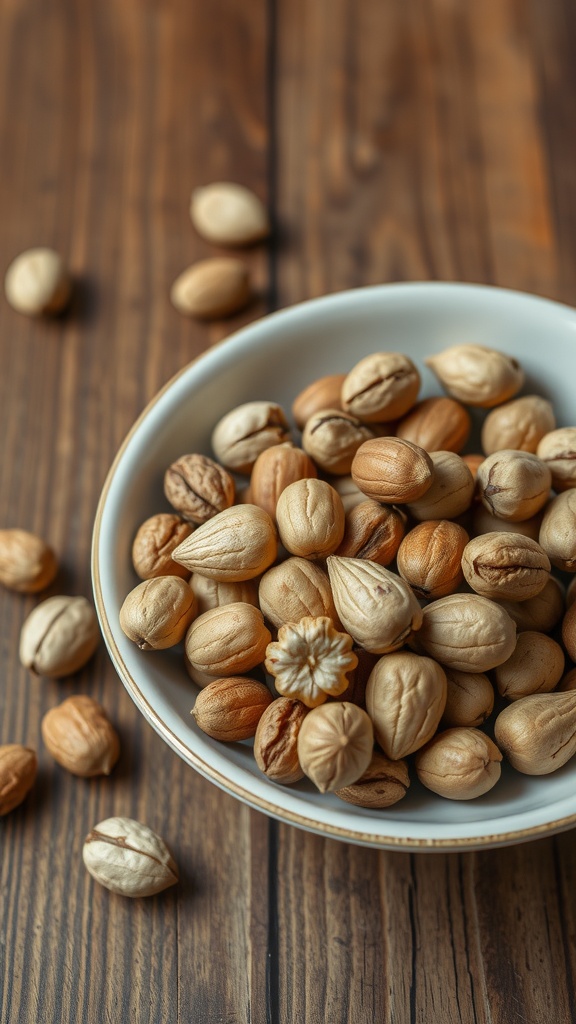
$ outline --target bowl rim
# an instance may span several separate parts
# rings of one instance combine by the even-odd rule
[[[403,290],[427,294],[482,292],[534,303],[576,317],[576,310],[566,304],[527,292],[490,285],[459,282],[417,281],[366,286],[337,292],[306,300],[262,316],[214,343],[187,363],[164,384],[146,405],[129,429],[116,453],[105,479],[96,510],[92,537],[91,566],[94,600],[104,639],[115,670],[132,699],[150,725],[179,756],[205,778],[251,807],[279,821],[295,825],[307,831],[367,847],[410,852],[437,851],[454,852],[510,845],[557,834],[576,826],[576,812],[554,820],[516,830],[499,831],[485,835],[427,838],[404,836],[387,836],[322,822],[277,805],[256,795],[223,774],[182,741],[163,720],[151,704],[128,669],[117,645],[109,622],[103,598],[99,562],[100,534],[103,512],[111,485],[126,449],[142,423],[165,393],[184,375],[207,358],[214,349],[267,329],[269,322],[278,318],[296,321],[311,310],[345,303],[362,293],[390,293]]]

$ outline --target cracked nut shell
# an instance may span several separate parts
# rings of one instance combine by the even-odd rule
[[[303,778],[304,774],[298,758],[298,736],[303,721],[309,709],[300,701],[286,697],[279,697],[270,703],[259,720],[254,739],[254,757],[259,768],[271,781],[285,785],[293,784]]]
[[[21,804],[32,787],[37,774],[37,759],[35,751],[19,744],[0,745],[0,817],[7,814]]]
[[[405,415],[416,401],[420,386],[420,375],[414,363],[403,353],[381,352],[368,355],[358,362],[347,375],[343,383],[341,395],[343,408],[367,423],[380,423],[393,421]]]
[[[153,895],[177,883],[178,873],[176,865],[163,840],[149,827],[132,819],[121,817],[113,817],[98,823],[86,837],[82,853],[84,864],[90,874],[97,882],[116,894],[132,897],[137,897]]]
[[[307,421],[302,434],[302,447],[319,467],[327,473],[338,475],[346,475],[350,473],[353,458],[361,445],[367,440],[373,437],[372,431],[359,419],[351,414],[336,408],[322,410],[312,415]]]
[[[268,448],[291,440],[289,426],[283,409],[276,403],[269,401],[253,401],[236,407],[219,420],[212,434],[212,447],[217,459],[227,468],[238,473],[250,473],[259,454]]]
[[[164,494],[170,503],[183,518],[193,523],[201,524],[211,519],[224,509],[229,508],[234,503],[235,493],[234,480],[226,470],[208,457],[200,454],[190,454],[182,456],[170,465],[164,476]]]
[[[354,783],[334,792],[339,799],[351,804],[372,809],[384,809],[397,803],[405,796],[410,784],[408,769],[406,762],[402,760],[391,761],[378,751],[374,751],[369,766],[362,776]]]
[[[505,599],[511,601],[523,601],[534,597],[542,591],[550,576],[550,560],[538,543],[520,533],[494,532],[477,537],[467,543],[462,556],[462,567],[465,579],[474,591],[484,597]]]

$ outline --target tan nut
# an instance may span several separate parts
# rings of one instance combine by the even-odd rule
[[[524,631],[518,635],[516,647],[510,658],[494,670],[494,676],[498,692],[508,700],[514,701],[534,693],[547,693],[554,689],[563,676],[565,664],[564,654],[559,644],[546,634],[533,631]]]
[[[269,644],[266,651],[265,668],[274,677],[276,690],[283,695],[298,699],[311,709],[325,702],[327,697],[341,694],[348,686],[347,674],[357,666],[357,658],[352,649],[352,639],[347,633],[336,631],[329,617],[306,617],[295,623],[287,623],[278,629],[278,640]]]
[[[264,684],[255,680],[240,676],[241,677],[218,678],[201,690],[196,699],[192,714],[198,727],[209,736],[223,742],[238,742],[254,736],[261,717],[274,698]]]
[[[265,618],[277,628],[288,622],[298,623],[304,617],[316,617],[328,616],[337,629],[340,625],[334,604],[330,583],[326,572],[316,564],[307,559],[296,557],[290,557],[283,562],[269,569],[262,577],[259,587],[259,604]]]
[[[275,521],[277,503],[281,494],[290,484],[303,479],[317,477],[317,469],[310,457],[301,449],[288,444],[283,444],[267,449],[258,456],[252,470],[250,483],[252,503],[264,509]]]
[[[576,489],[569,489],[556,496],[545,509],[539,534],[539,542],[554,566],[568,572],[576,572]]]
[[[345,373],[325,376],[314,381],[298,394],[292,405],[292,414],[299,429],[303,430],[311,416],[326,409],[334,409],[338,410],[342,409],[340,400],[342,384],[346,376]]]
[[[228,472],[210,458],[199,454],[190,454],[182,456],[170,465],[164,476],[164,493],[168,501],[184,519],[197,524],[205,523],[223,510],[233,505],[235,496],[234,480]]]
[[[134,898],[153,895],[177,883],[178,875],[176,864],[162,839],[146,825],[129,818],[117,817],[107,819],[97,824],[86,837],[82,853],[84,863],[89,873],[97,882],[116,894]]]
[[[160,513],[149,518],[140,526],[135,537],[132,548],[132,562],[137,575],[143,580],[165,575],[177,575],[187,580],[190,574],[189,570],[177,564],[171,557],[172,553],[181,542],[192,533],[192,526],[182,520],[180,516],[168,513]]]
[[[251,290],[248,269],[242,261],[229,257],[212,257],[197,262],[186,268],[176,279],[171,287],[170,298],[173,305],[181,314],[204,320],[219,319],[240,311],[247,305],[251,297]]]
[[[419,780],[427,788],[446,799],[463,800],[474,799],[483,795],[493,788],[500,778],[502,754],[490,738],[476,728],[451,728],[437,735],[416,755],[415,766]]]
[[[415,501],[423,496],[432,484],[434,472],[432,460],[424,450],[409,442],[396,437],[383,437],[366,441],[357,451],[352,464],[351,474],[354,481],[367,497],[382,503],[393,504],[401,504]]]
[[[414,630],[418,630],[422,621],[422,611],[408,584],[397,575],[371,561],[331,556],[326,561],[337,613],[344,627],[357,643],[372,653],[386,653],[396,650],[405,644]]]
[[[341,543],[336,550],[337,555],[348,557],[367,559],[385,566],[389,565],[395,557],[405,532],[405,518],[399,510],[371,500],[365,500],[354,507],[346,514],[344,535]]]
[[[420,386],[420,375],[413,362],[405,354],[388,352],[370,354],[359,361],[348,374],[342,386],[342,407],[365,422],[389,422],[403,416],[415,404]]]
[[[100,775],[109,775],[120,755],[120,744],[118,736],[103,708],[89,696],[75,695],[68,698],[45,714],[41,724],[42,737],[47,748],[57,763],[73,774],[82,777],[90,777]]]
[[[397,803],[406,795],[410,782],[407,764],[402,760],[391,761],[378,751],[374,751],[368,768],[356,782],[336,791],[334,795],[348,803],[371,809],[384,809]]]
[[[459,453],[467,442],[471,429],[471,417],[465,407],[454,399],[447,397],[433,397],[418,402],[408,414],[397,425],[396,436],[409,441],[430,453],[437,451],[449,451]]]
[[[185,644],[186,656],[195,669],[217,676],[237,676],[254,668],[264,660],[266,649],[272,638],[270,632],[264,624],[262,612],[254,606],[238,602],[211,609],[194,620],[186,633]]]
[[[564,614],[565,604],[563,587],[556,578],[550,577],[542,591],[534,597],[523,602],[509,601],[499,601],[500,605],[516,623],[518,631],[533,630],[544,632],[550,632],[559,622]]]
[[[174,550],[172,556],[176,562],[191,571],[220,582],[242,582],[260,576],[274,561],[277,554],[277,533],[273,522],[268,513],[252,504],[245,504],[226,509],[212,519],[200,526]]]
[[[421,627],[413,640],[418,649],[447,667],[466,672],[485,672],[504,662],[512,653],[516,644],[516,626],[512,619],[501,606],[492,601],[474,594],[453,594],[433,602],[424,608]]]
[[[211,183],[205,186],[194,189],[191,197],[190,214],[193,225],[201,236],[213,244],[228,247],[249,245],[266,237],[271,229],[266,208],[258,196],[251,190],[237,183],[224,181]]]
[[[285,785],[293,784],[303,778],[304,774],[298,758],[298,736],[303,721],[309,709],[300,701],[286,697],[279,697],[266,708],[259,721],[254,739],[254,756],[259,769],[273,782]]]
[[[285,548],[293,555],[315,559],[323,558],[335,551],[340,544],[344,535],[345,519],[342,503],[338,494],[326,481],[315,479],[305,479],[294,482],[282,491],[277,503],[276,516],[280,539]]]
[[[303,719],[298,738],[298,756],[304,772],[321,792],[336,791],[356,782],[368,768],[372,757],[374,740],[372,724],[366,712],[355,705],[345,702],[334,702],[315,708]]]
[[[537,395],[528,395],[506,403],[492,410],[485,419],[481,432],[482,447],[486,455],[505,449],[523,450],[532,453],[536,453],[538,445],[542,438],[555,428],[555,418],[551,403]]]
[[[550,576],[550,562],[547,555],[537,542],[518,533],[502,532],[493,532],[476,537],[467,544],[462,554],[462,569],[467,582],[475,592],[485,597],[515,601],[523,601],[534,597],[543,590]]]
[[[260,453],[268,448],[291,440],[289,427],[283,409],[276,403],[269,401],[253,401],[236,407],[224,416],[217,424],[212,434],[212,446],[217,459],[228,469],[241,473],[249,473]]]
[[[191,578],[189,584],[195,595],[197,603],[197,614],[200,615],[213,608],[220,607],[234,603],[241,602],[258,607],[258,586],[256,580],[250,580],[239,582],[222,582],[194,573]]]
[[[12,590],[24,593],[35,593],[48,587],[55,577],[58,569],[58,565],[54,552],[39,536],[24,530],[14,528],[0,530],[0,584]]]
[[[507,532],[521,534],[538,542],[543,515],[542,510],[534,516],[529,519],[518,522],[498,518],[490,513],[479,501],[473,509],[472,518],[472,531],[473,535],[485,534],[495,532]]]
[[[98,622],[92,605],[83,597],[71,597],[62,595],[46,599],[33,610],[23,624],[20,637],[20,659],[23,665],[36,674],[52,678],[62,678],[80,670],[95,652],[100,639]]]
[[[476,727],[482,724],[492,712],[495,698],[494,689],[489,679],[485,674],[464,672],[446,668],[447,688],[447,695],[446,704],[440,725],[446,728],[453,727]]]
[[[566,763],[576,753],[576,690],[560,693],[551,693],[526,696],[505,708],[498,716],[494,727],[496,742],[514,768],[524,774],[533,775],[550,774]]]
[[[37,772],[37,758],[34,751],[19,744],[6,744],[0,746],[0,816],[7,814],[22,803],[34,783]]]
[[[468,467],[457,453],[446,451],[437,451],[430,454],[433,470],[433,480],[431,485],[420,498],[408,502],[408,510],[413,517],[419,521],[431,519],[454,519],[468,510],[471,506],[474,495],[474,480]]]
[[[302,446],[319,467],[327,473],[339,475],[349,475],[354,456],[361,445],[367,440],[373,437],[372,431],[353,415],[338,409],[325,409],[312,415],[306,423],[302,436]]]
[[[520,389],[524,381],[524,373],[517,360],[491,348],[474,344],[460,344],[447,349],[425,360],[447,392],[454,398],[468,405],[491,408],[513,397]]]
[[[407,534],[400,545],[397,555],[398,571],[410,586],[417,597],[427,600],[442,597],[455,592],[458,588],[463,578],[461,563],[462,553],[469,539],[465,530],[455,523],[445,520],[429,520],[418,525]]]
[[[60,255],[52,249],[45,247],[38,247],[24,251],[15,258],[7,270],[4,283],[6,298],[13,309],[20,313],[33,316],[59,314],[69,303],[72,292],[72,280]]]
[[[187,629],[196,612],[196,601],[193,591],[182,578],[175,576],[160,576],[141,583],[128,594],[120,610],[120,625],[125,635],[143,651],[161,650],[173,647],[183,639]]]
[[[576,487],[576,427],[564,427],[553,430],[542,438],[537,447],[537,456],[550,468],[552,479],[552,486],[556,492],[561,492],[569,488]]]
[[[478,469],[477,478],[478,492],[483,504],[489,512],[501,519],[516,521],[530,519],[543,508],[549,498],[552,479],[550,471],[546,464],[535,455],[525,452],[510,450],[501,450],[487,457]]]
[[[411,754],[422,746],[434,735],[444,711],[447,689],[445,673],[440,665],[432,659],[409,652],[400,652],[385,656],[378,661],[369,678],[366,693],[366,707],[374,726],[376,739],[387,757],[397,760]]]

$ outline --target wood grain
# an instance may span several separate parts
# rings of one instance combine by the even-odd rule
[[[0,136],[2,159],[0,266],[30,244],[54,244],[69,260],[78,284],[71,314],[51,322],[26,320],[0,302],[0,413],[4,444],[0,468],[0,526],[19,525],[47,536],[62,558],[60,576],[48,592],[90,593],[89,540],[98,495],[118,443],[149,398],[173,373],[214,340],[269,308],[338,289],[389,280],[437,279],[493,282],[573,302],[576,265],[574,7],[566,0],[487,0],[482,6],[450,0],[314,0],[215,0],[211,3],[7,0],[0,8]],[[0,1021],[52,1021],[357,1024],[446,1021],[470,1024],[546,1023],[574,1019],[576,839],[573,833],[507,850],[432,856],[378,853],[311,836],[247,810],[185,767],[144,722],[118,681],[104,651],[71,682],[53,683],[32,678],[18,666],[18,628],[37,599],[0,593],[0,742],[27,742],[40,750],[40,780],[22,807],[0,822]],[[179,317],[166,299],[171,282],[189,262],[216,251],[194,235],[187,213],[192,186],[225,177],[243,181],[268,201],[277,229],[273,245],[247,252],[259,295],[244,315],[208,328]],[[145,820],[166,838],[182,870],[181,885],[152,900],[125,901],[95,886],[80,864],[83,837],[94,823],[114,813]],[[110,780],[75,780],[51,762],[39,739],[41,715],[71,692],[89,692],[103,702],[123,737],[122,759]]]

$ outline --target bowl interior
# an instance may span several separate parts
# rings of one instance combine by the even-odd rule
[[[553,401],[559,425],[575,423],[573,385],[576,369],[576,313],[568,308],[523,294],[476,286],[440,284],[411,284],[361,289],[302,304],[258,321],[211,350],[182,371],[145,410],[118,453],[101,498],[94,534],[93,571],[96,602],[106,642],[118,673],[141,710],[170,746],[205,776],[252,805],[303,827],[365,844],[408,849],[480,847],[515,842],[576,823],[576,764],[570,763],[549,777],[531,778],[504,768],[502,781],[487,795],[471,802],[453,802],[437,797],[414,781],[405,800],[388,810],[374,812],[343,803],[331,795],[319,795],[308,782],[283,788],[267,780],[256,767],[249,744],[221,745],[200,732],[189,714],[197,691],[184,669],[181,649],[152,654],[141,652],[125,638],[118,624],[118,612],[126,594],[138,581],[131,566],[130,551],[135,530],[146,517],[169,508],[162,494],[164,469],[183,452],[210,452],[210,434],[219,418],[236,405],[255,398],[278,401],[289,412],[293,398],[307,383],[326,373],[347,372],[363,355],[385,349],[402,351],[414,359],[423,375],[422,397],[440,393],[436,381],[423,364],[426,355],[464,340],[496,347],[520,359],[528,377],[523,393],[537,392]]]

